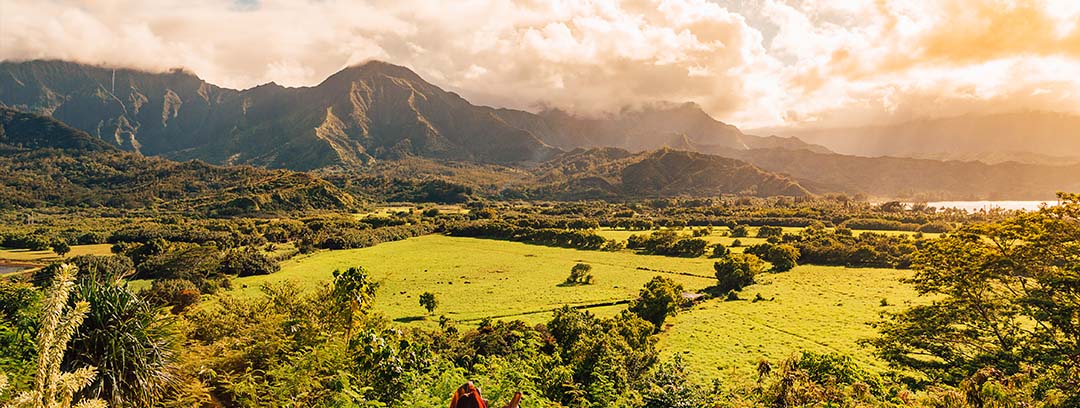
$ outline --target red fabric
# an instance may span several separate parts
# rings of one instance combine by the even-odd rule
[[[481,395],[480,391],[470,382],[461,386],[453,395],[450,408],[488,408]]]

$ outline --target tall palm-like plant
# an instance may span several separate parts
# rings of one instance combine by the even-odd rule
[[[8,406],[13,407],[58,408],[72,407],[76,394],[94,380],[97,369],[91,365],[84,366],[72,372],[61,371],[61,364],[69,342],[83,321],[90,308],[89,302],[80,300],[69,306],[69,297],[72,291],[77,268],[70,265],[61,265],[52,284],[48,289],[42,304],[42,320],[37,339],[38,354],[37,367],[32,389],[17,396]],[[97,399],[85,399],[74,404],[76,408],[105,407],[104,401]]]
[[[114,407],[129,406],[151,406],[163,396],[175,378],[172,365],[176,358],[177,337],[172,324],[172,320],[118,281],[84,280],[75,290],[76,298],[91,305],[84,323],[75,334],[64,360],[65,368],[98,367],[98,376],[80,393],[88,397],[102,398]]]
[[[359,317],[366,313],[373,302],[378,284],[369,280],[365,270],[361,267],[351,267],[344,271],[336,270],[333,273],[334,278],[332,296],[337,301],[337,305],[343,313],[346,323],[346,345],[351,342],[354,327]]]

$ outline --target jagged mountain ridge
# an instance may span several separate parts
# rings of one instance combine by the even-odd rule
[[[498,114],[510,124],[529,131],[549,144],[565,150],[580,148],[617,147],[633,152],[648,151],[668,147],[705,153],[718,149],[732,149],[743,150],[767,148],[800,149],[824,153],[830,152],[826,147],[806,143],[796,138],[762,137],[744,134],[736,127],[714,119],[695,103],[655,103],[644,106],[624,109],[616,113],[594,117],[576,115],[557,109],[548,109],[536,114],[508,109],[498,109]]]
[[[150,73],[134,70],[108,68],[58,61],[0,62],[0,103],[36,113],[48,114],[124,149],[182,160],[199,159],[218,164],[250,164],[265,167],[304,170],[337,165],[358,165],[375,158],[394,158],[412,155],[434,158],[499,163],[513,163],[542,160],[559,152],[526,131],[508,125],[489,108],[476,106],[427,82],[408,69],[377,61],[344,69],[314,87],[286,88],[272,83],[241,91],[219,88],[187,72]]]
[[[357,205],[354,197],[313,174],[284,170],[270,170],[247,166],[217,166],[195,161],[181,163],[156,157],[147,157],[117,149],[86,133],[47,117],[0,107],[0,175],[0,208],[56,206],[105,206],[123,208],[163,207],[223,212],[284,211],[315,209],[349,210]]]

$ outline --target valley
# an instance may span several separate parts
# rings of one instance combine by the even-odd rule
[[[68,10],[69,19],[11,30],[5,2],[0,35],[0,405],[16,407],[480,407],[535,408],[723,408],[768,407],[1066,408],[1080,406],[1080,263],[1080,149],[1077,112],[1055,111],[1077,93],[1048,91],[1061,81],[993,95],[1006,78],[971,87],[910,79],[883,85],[844,49],[816,55],[832,43],[793,48],[789,22],[762,31],[732,27],[793,15],[796,5],[770,1],[749,20],[719,4],[675,1],[654,4],[663,18],[652,15],[647,2],[552,3],[562,16],[588,10],[587,16],[531,28],[546,13],[471,27],[483,39],[430,29],[442,12],[377,17],[346,35],[386,34],[348,44],[272,24],[291,38],[264,49],[238,33],[244,60],[287,47],[314,59],[350,52],[315,69],[290,57],[233,70],[199,59],[174,69],[118,58],[91,59],[24,49],[54,41],[100,7],[93,1]],[[168,36],[193,17],[178,6],[163,23],[99,25],[73,56],[121,48],[91,36],[117,28],[142,45]],[[463,46],[541,55],[522,64],[487,54],[417,62]],[[239,21],[291,2],[233,2],[220,14]],[[330,27],[391,5],[378,3],[317,21]],[[219,51],[220,42],[185,46],[162,61]],[[912,62],[894,55],[871,53],[901,76]],[[905,93],[928,83],[944,94],[924,103]],[[983,97],[1010,99],[994,109],[963,109]],[[512,14],[541,5],[509,3],[488,9]],[[621,37],[628,30],[660,21],[672,27]],[[602,69],[581,62],[617,47]],[[906,53],[941,51],[907,38]],[[1061,67],[1041,59],[1008,67]],[[481,1],[448,16],[479,14]],[[604,29],[604,19],[625,14],[626,22]],[[346,2],[311,2],[309,6],[334,10]],[[864,14],[843,21],[898,21]],[[746,132],[727,120],[767,125]],[[986,65],[976,72],[991,76],[1005,65]],[[449,37],[424,49],[422,36]],[[489,42],[506,26],[520,33]],[[959,60],[924,56],[949,68]],[[39,6],[65,9],[64,1]]]

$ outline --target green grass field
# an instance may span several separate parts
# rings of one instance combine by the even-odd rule
[[[427,290],[435,293],[440,304],[435,313],[460,321],[472,321],[488,317],[518,318],[531,322],[544,322],[550,315],[550,310],[566,305],[582,305],[633,299],[641,287],[658,272],[638,270],[637,267],[696,274],[703,277],[664,274],[684,284],[688,290],[701,289],[714,284],[712,260],[705,258],[694,259],[639,255],[626,251],[616,253],[555,248],[504,241],[431,235],[360,249],[316,252],[283,262],[281,271],[271,275],[237,278],[234,283],[240,294],[255,294],[264,282],[291,280],[304,287],[313,288],[332,279],[332,271],[362,265],[380,285],[375,308],[392,319],[411,324],[433,324],[435,318],[421,319],[427,312],[418,304],[418,296]],[[562,285],[573,265],[579,262],[591,264],[596,281],[593,285],[570,286]],[[620,308],[598,308],[595,312],[601,315],[614,315]]]
[[[425,291],[435,292],[440,304],[434,315],[445,315],[468,326],[483,318],[520,319],[530,323],[541,323],[550,318],[550,311],[565,304],[578,305],[634,299],[642,285],[658,272],[641,270],[637,267],[697,274],[705,277],[664,274],[684,284],[690,290],[699,290],[714,284],[711,258],[692,259],[639,255],[626,250],[616,253],[555,248],[504,241],[431,235],[362,249],[317,252],[283,262],[281,271],[271,275],[240,278],[235,281],[238,295],[253,295],[262,283],[289,280],[309,289],[330,281],[334,270],[360,265],[381,285],[376,300],[376,309],[399,324],[431,326],[437,322],[418,304],[418,296]],[[869,324],[884,311],[897,311],[918,301],[912,288],[900,282],[910,271],[813,266],[800,266],[789,272],[759,276],[759,282],[743,290],[741,301],[708,300],[670,319],[658,345],[666,356],[681,352],[700,381],[751,375],[762,357],[776,363],[799,351],[838,352],[853,356],[861,365],[876,371],[886,367],[857,342],[875,334]],[[578,262],[591,263],[596,284],[582,286],[561,286],[571,266]],[[589,308],[592,313],[605,317],[617,314],[627,306],[623,305]],[[750,302],[758,293],[770,301]],[[880,306],[883,298],[890,306]]]
[[[58,255],[51,250],[34,251],[26,249],[0,249],[0,275],[14,273],[18,274],[27,273],[44,265],[62,260]],[[71,246],[71,250],[63,259],[71,258],[75,256],[91,254],[96,255],[111,255],[111,244],[96,244],[94,245],[77,245]]]
[[[51,262],[60,260],[59,256],[51,250],[34,251],[26,249],[0,249],[0,260],[5,260],[25,262]],[[66,254],[66,258],[82,255],[92,254],[95,255],[111,255],[111,244],[96,244],[92,245],[73,245],[70,252]]]
[[[724,374],[730,372],[746,378],[753,373],[759,360],[763,358],[777,364],[797,351],[838,352],[852,356],[864,367],[875,371],[884,369],[885,365],[871,355],[871,351],[857,344],[858,340],[874,336],[874,329],[867,324],[878,319],[881,312],[895,312],[923,299],[917,299],[915,290],[899,280],[911,275],[910,271],[886,269],[863,269],[817,266],[800,266],[788,272],[761,276],[758,283],[743,289],[740,301],[709,300],[669,320],[670,326],[661,337],[660,347],[665,354],[682,353],[694,373],[704,379],[729,376]],[[770,301],[751,302],[757,292]],[[881,306],[881,299],[886,299],[889,306]]]

